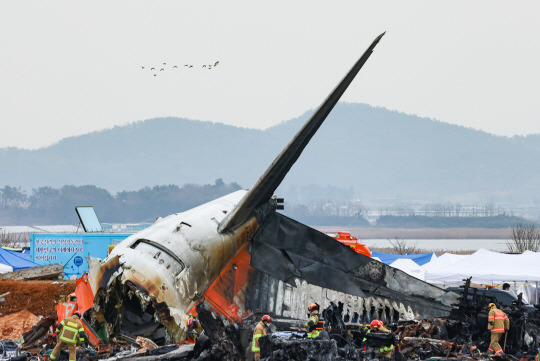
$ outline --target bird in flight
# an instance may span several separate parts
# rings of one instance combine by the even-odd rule
[[[219,61],[216,61],[214,65],[214,67],[218,65],[219,63]]]
[[[164,68],[161,68],[160,71],[164,71]]]
[[[173,68],[177,68],[179,67],[175,65],[174,67],[173,65]]]
[[[155,70],[154,66],[153,68],[152,66],[151,70]]]

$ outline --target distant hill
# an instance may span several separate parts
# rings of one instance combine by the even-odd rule
[[[362,104],[339,103],[289,173],[278,191],[292,202],[353,196],[364,200],[391,199],[464,202],[485,201],[521,204],[540,201],[540,169],[537,165],[540,158],[540,135],[508,137],[495,136],[484,132]],[[265,130],[241,128],[216,123],[176,118],[151,119],[80,136],[67,138],[51,146],[37,150],[6,148],[0,149],[0,185],[20,186],[28,190],[42,186],[60,187],[64,185],[95,185],[113,192],[139,189],[145,186],[172,184],[182,185],[187,183],[210,184],[221,178],[226,182],[236,182],[247,189],[252,185],[311,114],[307,114]]]

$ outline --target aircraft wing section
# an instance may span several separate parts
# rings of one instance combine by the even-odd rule
[[[442,314],[449,312],[456,300],[454,295],[409,275],[402,271],[366,256],[357,253],[347,246],[322,233],[278,213],[272,213],[253,237],[251,252],[251,266],[293,286],[295,279],[302,279],[313,285],[361,297],[381,297],[391,300],[414,300],[425,308],[436,309]]]
[[[279,155],[251,189],[238,204],[222,221],[219,226],[218,231],[222,233],[234,228],[244,222],[252,215],[254,211],[271,197],[297,159],[313,136],[367,60],[384,34],[384,33],[376,38],[348,73],[309,120],[305,124],[292,140]]]

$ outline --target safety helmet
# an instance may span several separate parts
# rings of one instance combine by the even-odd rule
[[[308,306],[308,310],[309,312],[313,312],[315,310],[319,310],[319,305],[317,303],[313,303]]]
[[[272,323],[272,319],[269,315],[265,315],[263,316],[262,316],[261,320],[269,323]]]
[[[371,324],[370,325],[372,329],[378,329],[384,325],[382,321],[375,319],[371,322]]]
[[[488,308],[491,308],[497,306],[493,303],[489,303]]]
[[[197,320],[193,318],[190,318],[187,322],[187,327],[192,328],[198,327],[197,326]]]
[[[79,319],[82,317],[80,311],[76,310],[78,311],[76,311],[72,314],[75,316],[75,315],[79,317]]]

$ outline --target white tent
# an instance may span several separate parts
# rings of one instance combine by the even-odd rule
[[[0,274],[11,272],[13,272],[13,268],[12,267],[2,263],[0,263]]]
[[[423,265],[423,268],[428,272],[435,272],[440,269],[456,263],[470,256],[468,255],[458,255],[449,253],[445,253],[438,257],[434,258],[429,262]]]
[[[425,280],[425,269],[417,264],[417,263],[410,259],[400,258],[391,263],[390,266],[399,269],[408,274],[421,280]]]
[[[516,255],[504,254],[483,249],[481,249],[471,255],[464,257],[460,260],[454,263],[439,267],[428,266],[428,270],[425,276],[427,282],[442,282],[446,283],[459,282],[467,278],[472,277],[472,283],[490,283],[513,282],[536,282],[540,281],[540,253],[532,252],[526,252]]]

